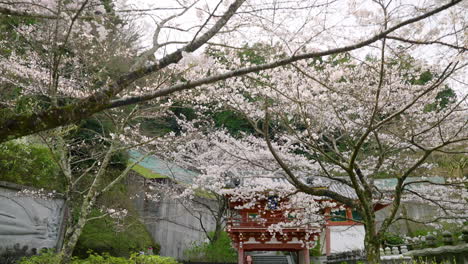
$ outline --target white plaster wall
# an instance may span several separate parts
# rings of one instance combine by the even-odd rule
[[[343,252],[346,251],[355,250],[360,249],[358,250],[364,249],[364,234],[365,236],[364,226],[360,225],[353,226],[330,226],[330,239],[331,253]]]

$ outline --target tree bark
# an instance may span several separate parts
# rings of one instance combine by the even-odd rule
[[[379,240],[373,240],[373,238],[368,238],[367,234],[366,236],[365,243],[366,252],[366,256],[368,263],[372,263],[372,264],[376,263],[380,263],[380,244]]]
[[[73,226],[73,232],[71,236],[68,240],[63,246],[60,252],[61,260],[61,264],[66,264],[70,262],[72,255],[74,249],[80,236],[85,225],[87,216],[89,213],[90,205],[85,216],[80,216],[80,218],[77,223]]]
[[[375,221],[375,215],[373,211],[372,212],[372,213],[367,216],[368,218],[365,222],[365,235],[364,244],[366,252],[366,256],[368,263],[380,263],[380,249],[381,239],[376,230]]]
[[[99,189],[104,174],[110,161],[111,157],[114,152],[114,143],[112,143],[103,160],[102,164],[97,173],[81,205],[80,210],[79,218],[76,224],[68,228],[73,228],[69,238],[63,246],[60,252],[60,264],[66,264],[70,262],[72,255],[74,249],[85,225],[87,221],[88,216],[99,194]],[[104,190],[107,189],[108,185]]]

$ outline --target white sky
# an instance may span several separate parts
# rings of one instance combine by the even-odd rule
[[[273,43],[278,42],[288,45],[294,50],[306,41],[310,40],[308,47],[312,49],[323,50],[357,42],[370,36],[381,29],[376,23],[382,20],[381,10],[377,4],[370,0],[365,1],[353,0],[316,0],[315,3],[328,3],[327,8],[315,8],[311,10],[305,8],[273,13],[269,11],[262,12],[266,19],[259,19],[253,16],[243,14],[235,17],[232,22],[249,24],[243,25],[234,33],[223,35],[214,41],[235,46],[240,46],[245,43],[253,43],[261,41]],[[426,24],[416,23],[400,31],[400,35],[406,37],[410,36],[416,39],[422,39],[437,28],[450,29],[454,24],[449,20],[454,18],[453,12],[458,9],[451,9],[438,16],[425,20]],[[422,8],[431,6],[434,2],[439,5],[447,1],[438,0],[392,0],[389,8],[392,20],[400,21],[417,15],[413,10],[415,5]],[[172,21],[169,25],[186,29],[194,25],[200,25],[205,17],[201,17],[200,9],[213,10],[218,3],[218,0],[201,0],[189,11],[182,16]],[[422,59],[431,64],[439,65],[442,69],[453,57],[453,50],[437,46],[426,46],[410,52],[412,56]],[[155,27],[155,21],[159,21],[179,11],[175,10],[160,10],[147,13],[137,19],[137,23],[141,29],[143,37],[142,46],[149,47]],[[128,9],[130,8],[145,9],[177,6],[176,0],[121,0],[125,2],[120,8]],[[243,6],[244,10],[266,7],[279,6],[285,1],[294,2],[293,8],[302,5],[306,6],[309,0],[250,0]],[[160,38],[160,42],[171,40],[183,41],[190,40],[196,31],[184,32],[173,30],[164,30]],[[454,76],[458,81],[451,81],[451,85],[460,94],[468,93],[468,75],[466,70]],[[371,47],[353,52],[355,56],[361,57],[367,54],[379,52],[379,50]],[[216,14],[221,14],[232,0],[224,0]],[[181,45],[168,45],[160,54],[174,50]],[[468,31],[465,27],[465,40],[459,40],[467,45]],[[460,8],[468,8],[468,1],[464,1]],[[467,11],[462,17],[466,23],[468,15]],[[467,54],[461,59],[467,63]],[[289,3],[282,6],[292,7]],[[179,0],[189,2],[195,0]],[[446,41],[453,40],[449,37]]]

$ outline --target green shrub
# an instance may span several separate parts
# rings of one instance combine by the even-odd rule
[[[320,240],[317,240],[316,244],[315,245],[313,249],[312,247],[309,251],[309,254],[312,256],[321,256],[322,254]]]
[[[131,253],[136,251],[145,250],[149,247],[153,247],[153,252],[158,253],[159,245],[153,242],[151,237],[144,226],[137,217],[129,215],[122,222],[123,227],[116,226],[115,220],[107,216],[103,218],[88,222],[85,226],[74,251],[74,255],[83,258],[88,256],[88,251],[91,250],[100,254],[109,253],[110,255],[122,257],[129,257]],[[93,210],[91,217],[100,215],[101,213],[97,210]]]
[[[387,232],[387,233],[384,234],[383,241],[385,245],[401,245],[405,243],[405,239],[401,235]]]
[[[104,255],[93,254],[89,255],[86,259],[74,259],[71,264],[111,264],[109,263],[116,264],[126,264],[131,263],[129,260],[121,257],[116,257],[112,256],[107,253],[102,254]]]
[[[181,264],[174,259],[170,257],[164,257],[156,255],[138,255],[137,253],[133,253],[130,258],[116,257],[111,256],[106,253],[102,255],[94,254],[89,255],[86,259],[73,258],[70,264]],[[49,252],[47,252],[42,254],[22,259],[18,264],[59,264],[59,255]]]
[[[180,264],[176,260],[170,257],[164,257],[156,255],[138,255],[134,253],[131,257],[130,260],[129,264],[131,263],[140,264]]]
[[[59,264],[60,259],[58,255],[50,251],[48,252],[43,252],[42,254],[24,258],[18,263],[21,264]]]
[[[213,243],[204,242],[202,243],[195,243],[192,248],[191,248],[183,252],[185,256],[189,261],[212,262],[237,262],[237,252],[232,248],[231,244],[231,240],[226,232],[222,232],[218,240]]]
[[[129,198],[126,184],[122,183],[118,183],[100,197],[99,198],[96,205],[97,208],[117,208],[126,209],[128,212],[127,216],[119,221],[119,225],[117,225],[116,220],[109,217],[109,216],[87,222],[76,246],[74,251],[74,255],[85,259],[88,255],[87,251],[91,250],[97,253],[102,254],[106,252],[113,256],[122,257],[129,257],[132,252],[146,251],[147,247],[152,247],[155,255],[159,252],[159,246],[154,241],[139,217],[133,202]],[[104,180],[105,182],[109,182],[114,179],[116,175],[120,174],[120,170],[109,170]],[[95,217],[103,215],[99,210],[94,209],[89,217]]]

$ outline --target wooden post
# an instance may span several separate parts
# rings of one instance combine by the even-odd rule
[[[325,236],[326,246],[326,254],[327,256],[331,255],[331,231],[329,226],[326,226],[326,232]]]
[[[310,257],[309,250],[310,249],[306,248],[302,250],[302,253],[304,261],[303,260],[304,264],[310,264]]]
[[[244,252],[243,248],[239,248],[238,251],[238,264],[244,264]]]

